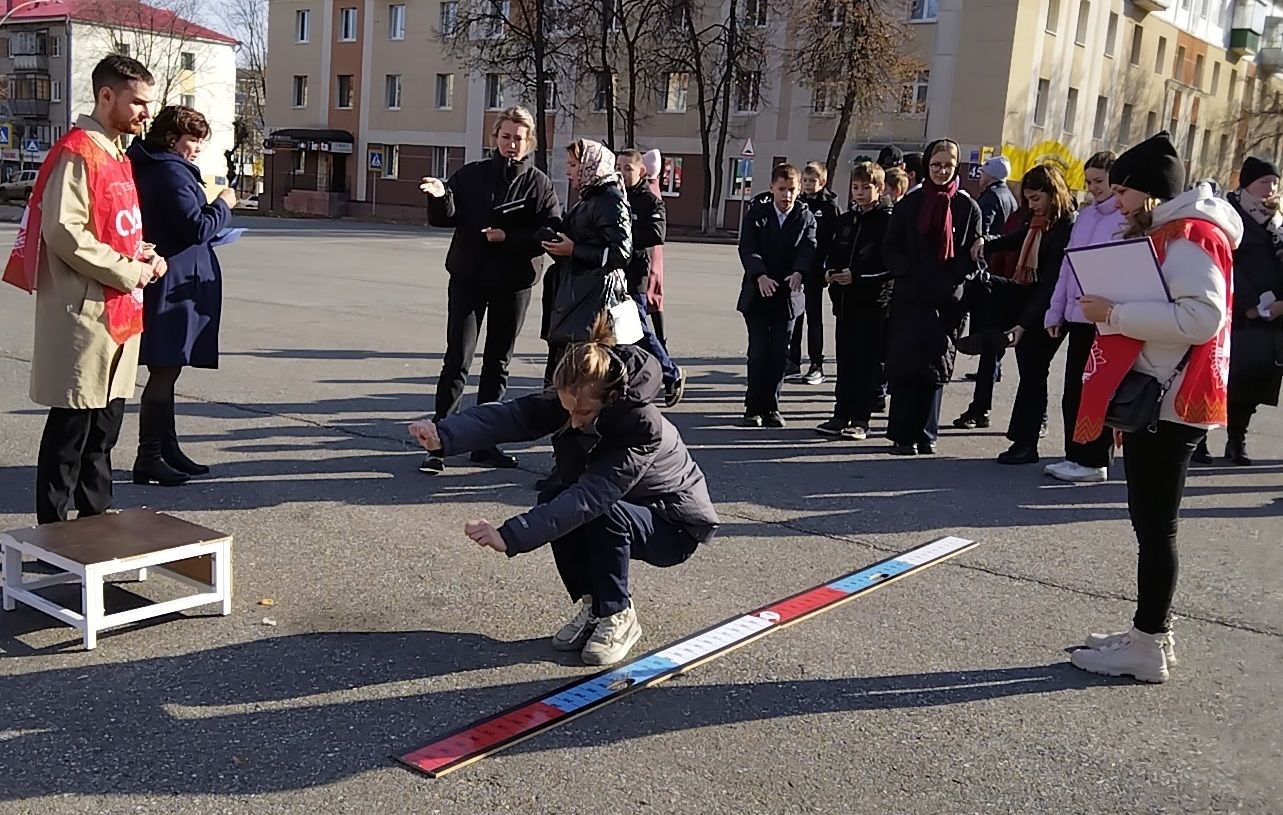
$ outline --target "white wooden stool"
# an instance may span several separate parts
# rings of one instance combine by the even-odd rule
[[[4,571],[0,579],[4,611],[14,611],[17,601],[37,609],[81,631],[86,650],[95,648],[98,631],[206,605],[219,604],[223,615],[231,614],[232,580],[232,536],[147,509],[132,509],[77,520],[19,529],[0,534],[0,548],[3,552]],[[198,589],[196,594],[112,614],[105,614],[103,592],[106,577],[136,570],[143,581],[151,570]],[[77,613],[34,593],[53,584],[81,583],[81,611]],[[23,555],[62,569],[61,573],[32,580],[24,580]]]

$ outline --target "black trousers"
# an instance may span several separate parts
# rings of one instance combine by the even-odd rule
[[[1143,431],[1123,435],[1123,444],[1129,514],[1139,547],[1137,579],[1138,603],[1133,625],[1142,632],[1153,634],[1168,631],[1171,603],[1177,581],[1178,567],[1177,540],[1179,513],[1191,456],[1199,442],[1205,438],[1206,430],[1161,420],[1154,433]]]
[[[592,613],[599,618],[623,611],[630,602],[629,577],[630,560],[637,559],[659,567],[668,567],[685,562],[699,545],[688,533],[658,515],[647,507],[620,501],[611,506],[605,513],[551,543],[556,567],[570,597],[576,601],[585,595],[592,595]],[[540,501],[550,500],[559,490],[552,490],[540,495]]]
[[[1096,334],[1096,329],[1093,324],[1069,323],[1063,395],[1061,403],[1065,434],[1065,456],[1068,461],[1087,467],[1098,468],[1108,467],[1113,441],[1113,431],[1106,427],[1093,442],[1082,444],[1073,441],[1074,430],[1080,405],[1083,384],[1082,377]]]
[[[1228,408],[1227,434],[1229,441],[1241,443],[1245,442],[1251,419],[1259,406],[1252,402],[1240,401],[1229,401]]]
[[[984,282],[974,280],[968,283],[965,292],[964,303],[970,316],[969,332],[973,334],[993,330],[1006,331],[1016,321],[1012,313],[1010,283],[990,279]],[[973,397],[968,413],[987,413],[992,409],[994,386],[1000,376],[1005,349],[996,353],[986,353],[979,355]]]
[[[896,444],[913,445],[936,442],[939,434],[939,417],[944,386],[928,382],[892,381],[890,385],[890,402],[888,420],[887,437]]]
[[[98,515],[110,508],[112,501],[112,470],[110,454],[118,440],[123,420],[125,399],[114,399],[105,408],[91,409],[51,408],[43,432],[38,457],[36,483],[36,511],[38,523],[44,524],[68,520],[69,507],[74,494],[74,504],[80,517]]]
[[[745,402],[746,415],[762,415],[779,410],[779,403],[789,349],[791,323],[787,300],[776,298],[768,301],[756,300],[744,315],[748,332],[747,366],[748,386]]]
[[[1048,403],[1048,380],[1051,363],[1063,340],[1063,336],[1053,339],[1045,329],[1040,328],[1026,331],[1015,350],[1019,371],[1019,384],[1006,438],[1015,444],[1037,446],[1043,423],[1046,419]]]
[[[837,369],[834,418],[868,427],[876,400],[882,395],[882,388],[886,311],[876,308],[852,309],[837,318],[834,341]]]
[[[807,335],[807,347],[810,364],[814,366],[821,366],[824,361],[824,327],[823,320],[825,285],[808,283],[804,285],[805,309],[804,313],[798,316],[792,328],[788,359],[792,364],[800,366],[803,333]]]
[[[459,408],[471,363],[475,354],[482,323],[486,323],[486,338],[477,395],[477,404],[500,401],[506,390],[509,374],[509,363],[531,299],[531,290],[512,291],[473,286],[452,275],[448,289],[447,346],[436,395],[435,417],[437,421],[456,412]]]

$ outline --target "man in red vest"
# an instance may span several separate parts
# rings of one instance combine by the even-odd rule
[[[31,399],[50,408],[39,451],[36,491],[37,518],[40,524],[66,520],[72,498],[80,517],[100,514],[110,507],[112,498],[111,451],[120,433],[125,401],[135,390],[142,317],[142,287],[165,274],[166,264],[142,238],[141,218],[130,165],[121,145],[122,136],[142,134],[154,99],[154,77],[142,64],[128,57],[113,55],[102,60],[91,73],[96,105],[91,116],[80,116],[75,126],[51,148],[38,176],[15,248],[5,272],[5,280],[37,291],[35,334],[31,374]]]

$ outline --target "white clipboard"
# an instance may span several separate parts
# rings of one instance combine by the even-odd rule
[[[1065,253],[1071,270],[1083,294],[1102,297],[1116,303],[1143,302],[1173,302],[1153,245],[1149,238],[1132,239],[1069,249]],[[1120,332],[1100,322],[1096,327],[1101,334],[1114,334]]]

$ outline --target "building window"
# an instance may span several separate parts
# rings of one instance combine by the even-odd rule
[[[1197,125],[1190,125],[1188,129],[1184,146],[1184,159],[1187,161],[1192,161],[1194,156],[1194,148],[1197,137]]]
[[[1229,90],[1229,100],[1231,107],[1233,107],[1238,91],[1238,77],[1237,72],[1232,70],[1230,75]]]
[[[758,110],[760,98],[761,78],[761,73],[756,71],[740,71],[737,75],[735,104],[737,112],[754,112]]]
[[[1162,74],[1165,72],[1167,38],[1159,36],[1155,67],[1155,72]]]
[[[389,6],[389,40],[404,40],[406,32],[406,4],[394,4]]]
[[[54,125],[52,129],[52,137],[55,142],[61,138],[63,134],[63,129],[61,125]]]
[[[1040,127],[1045,126],[1046,122],[1049,92],[1050,94],[1050,85],[1049,80],[1044,79],[1040,79],[1037,88],[1037,94],[1035,104],[1033,121],[1035,125]]]
[[[1132,123],[1134,112],[1134,104],[1127,103],[1123,105],[1119,123],[1118,141],[1125,145],[1129,145],[1131,140],[1131,135]]]
[[[914,81],[906,83],[902,87],[900,106],[900,113],[906,115],[920,115],[926,113],[930,71],[920,71]]]
[[[1212,77],[1211,81],[1210,94],[1214,96],[1218,93],[1221,73],[1221,64],[1217,61],[1213,66]]]
[[[386,75],[385,80],[385,104],[388,110],[397,110],[401,109],[402,103],[402,76],[398,74],[396,75]]]
[[[181,94],[179,100],[179,104],[182,106],[195,109],[196,105],[196,98],[194,94]]]
[[[341,8],[338,31],[338,40],[342,42],[351,42],[356,40],[357,36],[357,8]]]
[[[1200,156],[1201,161],[1206,162],[1210,160],[1211,156],[1210,150],[1211,144],[1211,130],[1206,128],[1203,132]]]
[[[382,173],[383,179],[397,179],[399,176],[399,145],[385,145]]]
[[[660,177],[660,185],[661,195],[668,196],[678,196],[681,190],[683,157],[663,156]]]
[[[690,25],[690,13],[689,8],[685,0],[677,0],[669,5],[665,17],[669,28],[675,31],[686,32]]]
[[[62,57],[62,37],[58,36],[49,37],[49,52],[51,57]]]
[[[432,177],[443,179],[447,177],[448,173],[448,159],[449,155],[447,147],[435,146],[431,148],[430,162],[428,174]]]
[[[295,43],[308,43],[310,40],[310,10],[304,9],[295,11]]]
[[[488,110],[497,110],[503,107],[503,102],[502,85],[500,75],[496,73],[489,73],[485,75],[485,105]]]
[[[116,41],[113,47],[113,52],[119,55],[125,56],[127,57],[131,55],[131,48],[129,44],[124,42]]]
[[[612,71],[597,71],[594,75],[594,92],[592,106],[592,111],[598,113],[606,111],[614,96],[616,83],[616,74]]]
[[[295,149],[292,153],[292,167],[291,172],[296,175],[306,173],[306,153],[300,149]]]
[[[1109,14],[1104,51],[1106,57],[1113,58],[1115,55],[1119,23],[1119,16],[1115,11]]]
[[[812,94],[812,113],[818,115],[822,115],[834,112],[838,106],[836,97],[838,97],[838,88],[831,82],[819,82],[814,86]]]
[[[51,82],[50,101],[56,103],[62,101],[62,80],[52,80]]]
[[[732,161],[731,182],[727,189],[726,197],[733,199],[744,199],[751,196],[753,176],[753,158],[734,158]]]
[[[1146,120],[1146,129],[1144,134],[1142,134],[1142,138],[1149,138],[1157,133],[1158,112],[1152,110],[1148,112]]]
[[[180,57],[180,66],[182,70],[191,71],[196,71],[196,58],[194,52],[181,52]]]
[[[307,105],[308,76],[295,75],[293,78],[293,93],[292,95],[294,108],[301,108]]]
[[[452,109],[453,103],[453,96],[454,74],[437,74],[435,86],[435,107],[440,110],[447,110]]]
[[[686,111],[687,103],[687,94],[689,82],[689,74],[684,72],[671,72],[666,75],[664,84],[662,89],[661,110],[668,112],[682,113]]]
[[[457,0],[445,0],[440,5],[440,11],[439,32],[442,36],[447,37],[454,36],[457,30],[458,14],[458,4]]]
[[[1086,0],[1080,2],[1076,29],[1075,34],[1075,44],[1080,45],[1085,45],[1088,33],[1090,14],[1090,3]]]
[[[337,75],[336,107],[342,109],[350,109],[354,107],[354,75]]]
[[[1093,138],[1098,141],[1104,139],[1107,125],[1107,120],[1108,98],[1105,96],[1098,96],[1093,127]]]
[[[1070,134],[1074,133],[1076,128],[1076,118],[1079,94],[1078,89],[1070,87],[1067,96],[1064,131]]]
[[[509,18],[510,8],[510,0],[489,0],[485,5],[485,11],[474,27],[474,38],[489,39],[498,39],[502,37],[504,32],[506,23]]]
[[[1135,66],[1139,66],[1141,62],[1143,39],[1143,28],[1139,25],[1132,25],[1132,34],[1130,56],[1130,63]]]
[[[933,21],[937,19],[939,2],[936,0],[912,0],[910,11],[910,20],[917,22]]]
[[[1233,158],[1230,154],[1230,149],[1229,136],[1225,134],[1221,134],[1219,142],[1220,146],[1218,155],[1222,166],[1227,162],[1233,164]]]
[[[1186,57],[1186,48],[1183,46],[1178,46],[1172,70],[1172,75],[1175,80],[1184,84],[1188,84],[1186,81],[1185,71]]]
[[[550,78],[545,80],[544,85],[544,97],[546,109],[550,110],[556,107],[558,100],[558,90],[555,80]]]
[[[767,22],[767,12],[768,0],[746,0],[745,5],[745,20],[748,25],[761,28],[766,26]]]
[[[1047,33],[1056,34],[1058,31],[1058,27],[1060,15],[1060,5],[1059,0],[1049,0],[1045,25],[1045,29]]]
[[[1205,58],[1202,54],[1195,58],[1194,77],[1194,86],[1201,90],[1203,86],[1205,67]]]

